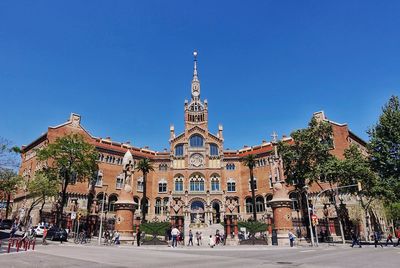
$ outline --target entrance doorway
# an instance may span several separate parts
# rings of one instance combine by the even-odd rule
[[[204,223],[204,203],[201,201],[196,200],[191,203],[191,223]]]
[[[212,206],[213,212],[213,223],[219,223],[221,222],[220,215],[220,204],[217,202],[213,202]]]

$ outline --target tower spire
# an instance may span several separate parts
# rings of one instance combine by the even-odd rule
[[[194,64],[193,77],[191,86],[192,100],[199,100],[200,98],[200,83],[198,78],[197,63],[197,57],[198,53],[197,50],[194,50],[193,54],[194,58]]]

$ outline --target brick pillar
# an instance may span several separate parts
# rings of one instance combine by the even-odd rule
[[[228,215],[226,220],[226,233],[227,231],[226,235],[228,235],[226,236],[231,235],[231,216]]]
[[[128,242],[133,241],[133,224],[135,205],[131,191],[130,186],[125,184],[125,188],[121,191],[120,198],[115,204],[116,216],[115,228],[120,234],[120,238],[121,242]]]
[[[270,202],[271,206],[273,210],[273,214],[275,229],[277,230],[278,240],[278,245],[288,245],[289,243],[288,233],[289,231],[293,232],[293,224],[291,215],[292,211],[292,202],[288,196],[288,192],[285,186],[279,182],[274,183],[274,193],[273,198]]]

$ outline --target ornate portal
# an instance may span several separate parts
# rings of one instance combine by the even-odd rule
[[[201,154],[195,153],[197,154],[193,154],[190,159],[190,165],[194,167],[203,167],[204,165],[204,158]]]

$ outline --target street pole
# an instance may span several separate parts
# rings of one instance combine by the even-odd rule
[[[103,193],[103,197],[101,213],[100,220],[100,228],[98,238],[98,245],[101,245],[102,232],[102,228],[103,222],[102,224],[103,218],[104,209],[105,197],[106,193],[105,193],[108,187],[108,185],[102,185],[106,187],[105,191]]]
[[[309,203],[308,198],[307,190],[305,191],[306,199],[307,208],[309,220],[310,235],[311,237],[311,243],[314,248],[314,238],[312,225],[310,211]]]

